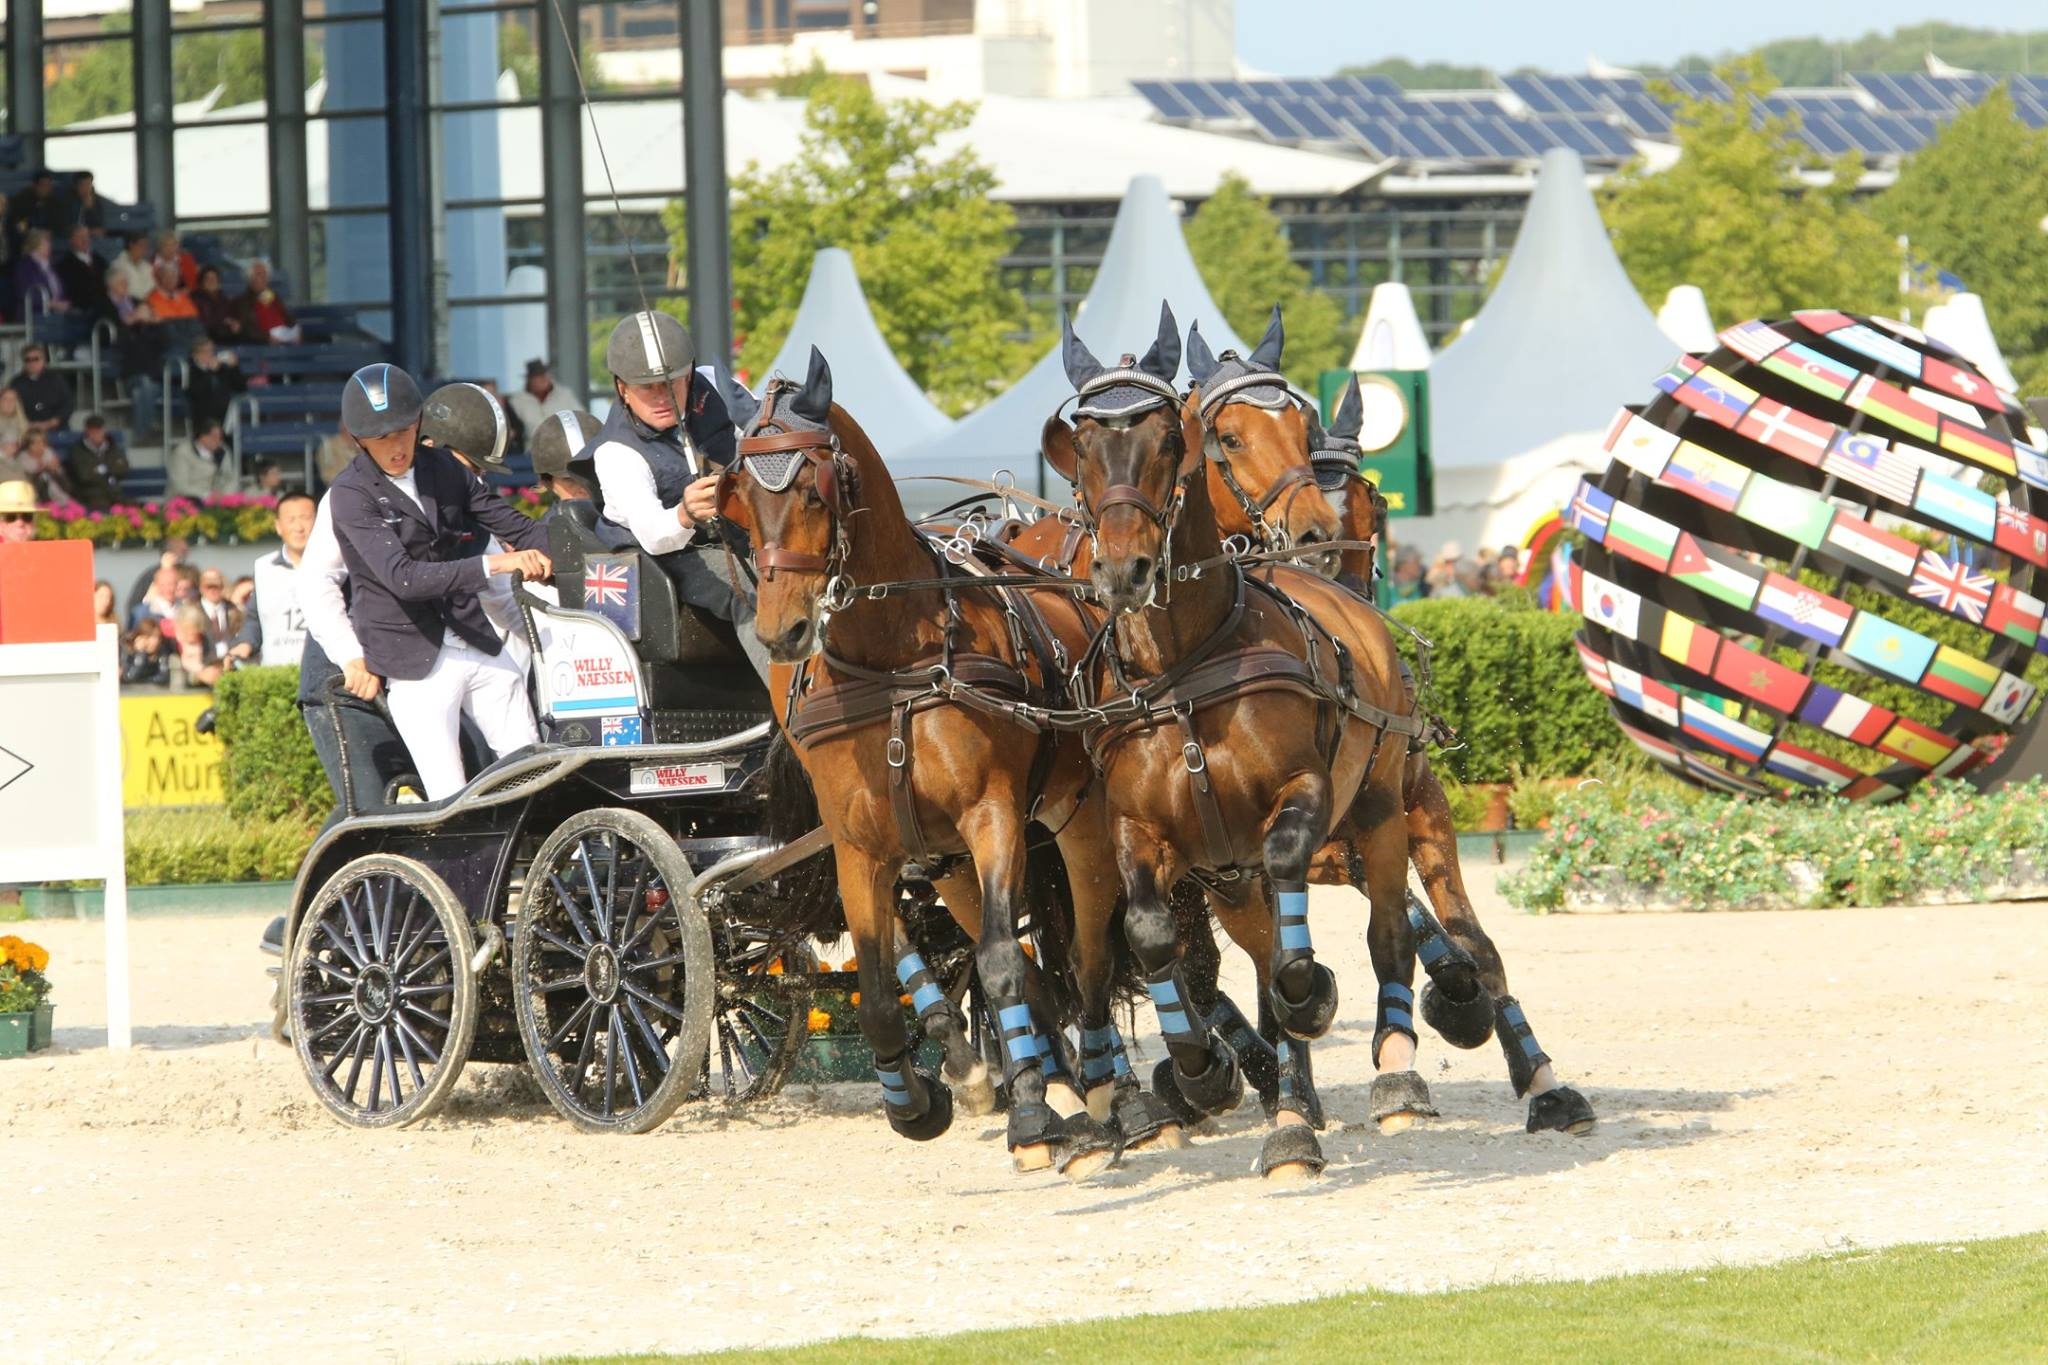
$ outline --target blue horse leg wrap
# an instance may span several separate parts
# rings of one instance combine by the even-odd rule
[[[1091,1089],[1106,1082],[1123,1080],[1132,1074],[1119,1030],[1112,1024],[1099,1029],[1083,1028],[1081,1036],[1081,1067],[1085,1083]]]
[[[1040,1058],[1039,1044],[1029,1006],[1023,1003],[1004,1007],[998,1012],[998,1023],[1005,1050],[1007,1072],[1013,1075],[1038,1062]]]
[[[1384,1040],[1393,1033],[1405,1034],[1412,1042],[1417,1039],[1413,1018],[1414,999],[1412,989],[1404,983],[1389,981],[1381,984],[1378,1000],[1376,1027],[1372,1047],[1373,1060],[1376,1067]]]
[[[1304,1045],[1284,1037],[1275,1045],[1278,1064],[1278,1095],[1283,1104],[1297,1096],[1293,1063],[1293,1050]]]
[[[1313,948],[1308,921],[1308,897],[1305,883],[1275,883],[1278,911],[1277,962],[1282,965],[1303,957],[1312,956]]]
[[[1425,969],[1433,974],[1438,966],[1454,950],[1437,921],[1419,904],[1411,893],[1407,903],[1407,915],[1417,940],[1417,953]]]
[[[1496,1029],[1517,1094],[1525,1094],[1533,1080],[1536,1071],[1551,1060],[1538,1043],[1519,1002],[1509,995],[1496,1000]]]
[[[920,1019],[924,1019],[945,1006],[946,998],[921,956],[914,948],[901,955],[896,965],[897,974],[903,990],[911,996],[912,1008]]]
[[[898,1057],[892,1062],[886,1063],[877,1057],[875,1070],[883,1091],[885,1103],[889,1108],[901,1111],[908,1111],[913,1107],[911,1091],[902,1065],[904,1058]]]
[[[1206,1027],[1189,1002],[1178,962],[1172,962],[1148,980],[1147,987],[1153,1001],[1164,1040],[1169,1048],[1207,1049]]]
[[[1042,1073],[1048,1080],[1064,1080],[1070,1083],[1072,1079],[1065,1061],[1064,1053],[1052,1035],[1041,1032],[1034,1035],[1034,1043],[1038,1051]]]

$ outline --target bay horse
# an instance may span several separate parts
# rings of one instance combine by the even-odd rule
[[[860,1029],[874,1052],[888,1122],[901,1135],[926,1141],[947,1130],[953,1106],[946,1086],[912,1062],[899,987],[948,1046],[947,1077],[971,1085],[979,1065],[913,952],[905,956],[896,921],[895,883],[909,862],[933,874],[950,911],[977,943],[975,963],[1001,1037],[1010,1096],[1006,1141],[1020,1170],[1054,1164],[1077,1180],[1114,1164],[1126,1143],[1178,1145],[1179,1121],[1131,1078],[1120,1038],[1084,1034],[1081,1062],[1105,1113],[1092,1116],[1071,1090],[1057,1027],[1021,941],[1028,824],[1035,818],[1055,832],[1073,902],[1075,945],[1107,945],[1119,884],[1087,758],[1077,739],[1030,723],[1026,699],[1061,698],[1069,661],[1084,654],[1096,623],[1066,592],[964,587],[972,579],[910,524],[888,470],[858,424],[833,401],[830,365],[814,347],[804,383],[775,378],[744,426],[737,457],[718,487],[719,514],[749,535],[759,583],[754,627],[770,655],[780,723],[811,781],[822,822],[831,832],[846,923],[857,947]],[[1111,977],[1107,948],[1086,974]],[[964,852],[972,870],[942,871]]]
[[[1235,1059],[1193,1005],[1167,894],[1189,872],[1208,885],[1219,915],[1258,967],[1262,1000],[1281,1028],[1279,1104],[1260,1156],[1268,1178],[1309,1176],[1323,1169],[1307,1044],[1329,1029],[1338,1005],[1335,977],[1316,960],[1307,920],[1307,879],[1312,857],[1339,827],[1363,848],[1373,914],[1375,970],[1390,985],[1413,974],[1404,908],[1407,852],[1399,794],[1408,741],[1422,726],[1403,692],[1393,640],[1378,615],[1345,593],[1306,612],[1225,558],[1203,465],[1199,394],[1183,403],[1173,385],[1128,364],[1102,366],[1068,326],[1063,341],[1066,369],[1081,399],[1070,422],[1055,413],[1042,433],[1046,459],[1073,485],[1090,540],[1089,581],[1113,619],[1097,664],[1104,720],[1086,736],[1103,782],[1112,843],[1127,898],[1125,931],[1147,979],[1179,1094],[1204,1109],[1238,1080]],[[1407,1012],[1383,989],[1379,1032],[1407,1023]]]
[[[1299,562],[1332,571],[1341,585],[1370,599],[1374,540],[1385,527],[1385,502],[1359,471],[1362,399],[1355,374],[1347,385],[1327,431],[1306,406],[1289,402],[1278,370],[1285,336],[1278,308],[1250,358],[1228,351],[1219,359],[1191,326],[1187,349],[1189,373],[1198,390],[1218,525],[1222,534],[1242,536],[1256,549],[1278,549],[1338,538],[1351,542],[1333,564],[1328,556],[1304,556]],[[1583,1136],[1595,1123],[1591,1106],[1575,1089],[1562,1085],[1509,987],[1503,961],[1479,920],[1463,882],[1450,806],[1421,742],[1410,747],[1403,790],[1410,858],[1435,914],[1411,903],[1407,912],[1429,980],[1422,991],[1422,1015],[1445,1040],[1461,1048],[1477,1048],[1497,1034],[1517,1096],[1528,1098],[1527,1131],[1560,1130]],[[1374,1061],[1383,1074],[1405,1072],[1415,1078],[1399,1083],[1412,1107],[1374,1112],[1384,1130],[1396,1131],[1433,1112],[1425,1084],[1413,1072],[1414,1034],[1391,1035]],[[1339,837],[1317,851],[1310,880],[1324,885],[1359,884],[1361,870],[1358,849]],[[1264,514],[1281,496],[1306,485],[1337,496],[1281,505],[1294,518],[1276,523]],[[1256,571],[1292,595],[1323,592],[1301,583],[1295,570],[1271,568]]]

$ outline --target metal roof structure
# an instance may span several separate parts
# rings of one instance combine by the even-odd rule
[[[1571,151],[1557,150],[1544,156],[1524,223],[1499,283],[1468,331],[1439,354],[1430,372],[1434,462],[1443,467],[1495,465],[1568,433],[1603,430],[1618,405],[1639,398],[1649,380],[1670,363],[1676,347],[1660,330],[1617,258],[1588,188],[1584,165]]]
[[[902,368],[880,331],[860,285],[851,255],[841,248],[827,248],[816,252],[811,273],[788,336],[767,371],[800,378],[808,372],[810,348],[815,345],[831,365],[835,393],[886,459],[944,431],[953,424]]]
[[[1121,204],[1094,284],[1073,321],[1077,335],[1107,364],[1123,353],[1143,353],[1157,336],[1161,301],[1171,305],[1182,335],[1196,321],[1214,352],[1249,349],[1230,327],[1207,290],[1187,248],[1175,206],[1159,178],[1143,174],[1131,180]],[[1014,472],[1026,492],[1038,487],[1040,433],[1046,420],[1073,393],[1057,343],[1009,389],[944,432],[889,462],[896,475],[956,475],[986,479],[1001,468]],[[905,488],[905,503],[914,513],[952,499],[935,485]]]

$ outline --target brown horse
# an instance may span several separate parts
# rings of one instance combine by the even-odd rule
[[[1118,1081],[1105,1123],[1070,1102],[1061,1116],[1047,1097],[1066,1076],[1057,1033],[1020,940],[1028,824],[1035,818],[1055,830],[1074,904],[1075,943],[1106,945],[1119,881],[1079,740],[1034,727],[1018,703],[1062,695],[1064,663],[1085,653],[1095,622],[1065,593],[978,590],[908,522],[888,471],[858,425],[832,401],[830,368],[814,348],[806,382],[772,381],[719,494],[720,513],[748,532],[759,577],[755,628],[777,665],[772,680],[785,730],[811,780],[823,823],[832,833],[846,924],[857,946],[861,1029],[874,1052],[888,1120],[900,1134],[924,1141],[946,1130],[952,1111],[946,1087],[912,1064],[898,986],[920,1010],[939,1003],[918,962],[901,956],[894,887],[909,862],[934,875],[950,910],[977,943],[976,968],[1001,1033],[1010,1094],[1007,1141],[1021,1169],[1055,1162],[1077,1179],[1112,1164],[1125,1142],[1178,1139],[1172,1112],[1140,1090],[1122,1063],[1121,1040],[1084,1039],[1083,1066],[1092,1081]],[[955,1034],[933,1013],[948,1044],[947,1075],[962,1084],[978,1061],[968,1052],[954,1069]],[[943,869],[965,852],[972,867],[946,876]],[[1106,954],[1090,974],[1110,975]]]
[[[1203,464],[1199,394],[1182,406],[1172,385],[1151,381],[1130,366],[1103,367],[1067,328],[1065,365],[1082,398],[1071,425],[1056,416],[1045,428],[1045,457],[1073,484],[1093,541],[1089,578],[1115,623],[1101,662],[1106,722],[1088,737],[1103,779],[1112,839],[1127,896],[1126,933],[1147,976],[1179,1093],[1199,1108],[1209,1108],[1237,1082],[1235,1060],[1192,1006],[1167,895],[1184,873],[1199,875],[1259,970],[1262,999],[1283,1030],[1279,1105],[1260,1160],[1268,1176],[1320,1170],[1306,1043],[1329,1028],[1338,1003],[1335,980],[1315,959],[1306,914],[1309,860],[1339,826],[1365,850],[1376,971],[1389,986],[1412,976],[1413,946],[1403,908],[1407,848],[1398,795],[1408,739],[1421,728],[1404,698],[1393,641],[1376,613],[1339,591],[1306,613],[1225,561]],[[1383,991],[1380,1023],[1407,1016]]]
[[[1347,541],[1372,541],[1384,527],[1385,503],[1357,470],[1362,401],[1354,376],[1325,432],[1313,416],[1274,406],[1283,333],[1277,308],[1265,338],[1249,360],[1228,352],[1219,360],[1191,327],[1187,351],[1190,375],[1203,392],[1205,442],[1219,529],[1267,550],[1331,539],[1316,508],[1295,504],[1295,521],[1274,526],[1261,513],[1285,491],[1323,483],[1343,499],[1340,508],[1315,498]],[[1428,976],[1421,1002],[1423,1017],[1454,1046],[1474,1049],[1498,1032],[1516,1094],[1529,1096],[1528,1130],[1556,1129],[1582,1134],[1593,1127],[1594,1113],[1582,1095],[1560,1083],[1509,989],[1502,957],[1481,926],[1462,879],[1452,812],[1425,750],[1417,743],[1408,754],[1403,794],[1411,860],[1435,914],[1411,904],[1408,913]],[[1317,851],[1309,879],[1323,885],[1359,884],[1361,869],[1358,849],[1339,837]],[[1356,592],[1370,592],[1373,551],[1355,546],[1343,550],[1337,579]],[[1384,1073],[1412,1070],[1415,1037],[1409,1033],[1391,1036],[1375,1061]],[[1384,1129],[1397,1130],[1432,1110],[1420,1077],[1402,1087],[1420,1101],[1409,1108],[1374,1114]],[[1262,575],[1297,594],[1302,590],[1292,574],[1263,570]],[[1329,569],[1327,556],[1303,560]],[[1267,399],[1259,401],[1263,374]]]

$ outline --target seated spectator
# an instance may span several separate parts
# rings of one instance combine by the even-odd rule
[[[63,208],[66,229],[83,226],[95,237],[105,232],[106,205],[97,196],[94,172],[83,169],[74,175],[70,195]]]
[[[126,386],[134,418],[133,425],[138,432],[153,430],[161,423],[162,371],[170,338],[149,304],[130,300],[126,276],[115,274],[108,277],[109,304],[115,323],[114,351],[118,371]]]
[[[228,602],[246,619],[249,603],[255,591],[255,579],[249,575],[244,575],[237,578],[229,587],[226,594]]]
[[[1384,607],[1421,599],[1429,595],[1424,573],[1424,566],[1421,553],[1412,546],[1401,546],[1395,552],[1391,574],[1384,581]]]
[[[509,396],[506,405],[510,413],[517,416],[524,431],[530,436],[540,430],[542,424],[550,415],[563,410],[580,410],[585,406],[582,397],[571,393],[557,385],[546,361],[536,358],[526,362],[524,383],[521,390]]]
[[[113,312],[107,293],[106,279],[93,249],[93,230],[82,223],[71,228],[65,253],[55,262],[55,270],[66,297],[74,309],[93,318],[112,317]]]
[[[100,580],[95,583],[93,593],[93,604],[95,624],[119,625],[120,621],[116,610],[117,597],[113,584],[104,580]]]
[[[216,418],[196,422],[193,440],[178,442],[167,452],[167,496],[181,496],[197,500],[241,491],[239,473],[221,424]]]
[[[16,392],[29,425],[47,431],[63,425],[71,415],[73,400],[68,383],[48,368],[48,349],[40,343],[32,343],[23,350],[23,370],[9,381],[9,387]]]
[[[13,283],[14,318],[26,318],[31,313],[66,313],[71,308],[53,264],[50,233],[37,227],[25,234],[20,258],[14,266]]]
[[[125,638],[123,646],[121,683],[128,686],[163,685],[168,682],[165,660],[165,638],[161,620],[153,615],[140,620]]]
[[[160,323],[182,319],[197,320],[198,314],[192,299],[183,283],[176,263],[160,262],[154,266],[155,285],[146,302]]]
[[[257,464],[252,488],[256,495],[276,498],[281,496],[287,491],[283,466],[278,462],[264,461]]]
[[[36,498],[33,490],[27,483],[20,481],[0,481],[0,544],[17,544],[32,541],[35,537]]]
[[[190,364],[186,378],[188,406],[195,429],[205,421],[226,422],[236,396],[246,391],[247,383],[232,351],[220,349],[211,337],[202,336],[194,341],[190,353]]]
[[[110,278],[118,274],[126,277],[128,297],[139,302],[145,300],[155,287],[153,266],[150,260],[148,239],[140,233],[131,233],[125,238],[123,251],[110,263],[107,273]]]
[[[47,431],[31,427],[14,459],[35,487],[40,500],[46,503],[66,503],[77,502],[63,459],[50,444]]]
[[[49,234],[64,227],[63,208],[56,193],[55,175],[46,168],[38,168],[27,190],[15,196],[10,206],[7,219],[10,235],[17,244],[23,243],[31,230],[39,229]]]
[[[179,606],[174,622],[178,660],[189,683],[210,688],[225,670],[221,657],[215,650],[210,626],[204,611],[195,604],[188,603]]]
[[[235,300],[226,295],[221,286],[221,273],[217,267],[207,266],[201,269],[192,296],[198,316],[208,336],[218,343],[230,344],[240,337],[240,324]]]
[[[20,395],[11,388],[0,388],[0,456],[11,457],[17,454],[30,427],[23,410]]]
[[[297,344],[302,337],[289,308],[272,287],[269,269],[265,262],[258,260],[249,265],[247,289],[238,301],[237,308],[243,337],[251,341],[281,344]]]
[[[118,438],[109,430],[102,416],[94,414],[87,417],[83,427],[83,439],[72,449],[69,461],[72,489],[78,501],[91,510],[104,511],[120,499],[122,481],[129,472],[128,460]]]
[[[199,266],[191,253],[183,249],[179,235],[175,231],[167,230],[158,234],[155,241],[154,266],[160,267],[168,264],[176,269],[181,288],[189,293],[198,283]]]
[[[139,627],[145,620],[168,621],[175,615],[181,564],[171,558],[171,552],[166,550],[155,569],[151,571],[146,589],[129,612],[130,628]]]
[[[231,648],[235,637],[240,631],[242,622],[240,610],[227,599],[227,582],[224,573],[216,568],[206,568],[199,575],[199,606],[207,621],[209,657],[225,659]]]

